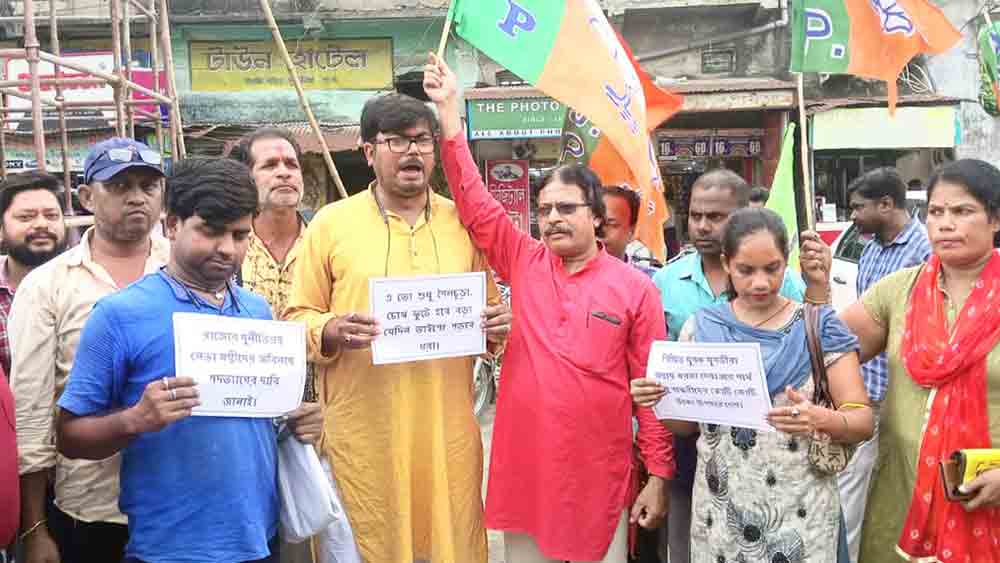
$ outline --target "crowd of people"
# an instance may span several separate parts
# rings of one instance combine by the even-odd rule
[[[662,267],[631,258],[627,250],[641,209],[635,191],[607,185],[583,165],[562,166],[544,179],[536,197],[540,240],[520,231],[486,189],[463,132],[455,75],[433,54],[425,70],[424,89],[436,108],[402,94],[385,94],[366,103],[361,119],[361,148],[376,177],[368,188],[323,208],[308,222],[297,210],[303,194],[300,147],[287,131],[266,127],[243,139],[229,159],[186,158],[165,175],[159,154],[136,140],[117,138],[95,144],[86,160],[79,200],[95,219],[78,244],[68,249],[58,179],[39,171],[8,176],[0,185],[0,224],[5,255],[0,264],[0,380],[0,542],[18,562],[238,563],[247,562],[486,563],[486,528],[501,531],[507,563],[583,561],[704,562],[881,563],[900,560],[1000,563],[1000,470],[986,471],[962,487],[957,503],[946,497],[937,463],[959,448],[990,448],[1000,440],[1000,258],[994,246],[1000,227],[1000,170],[982,161],[961,160],[943,166],[929,182],[927,226],[905,211],[906,184],[892,168],[868,171],[849,187],[853,221],[871,239],[859,261],[858,302],[837,313],[830,308],[830,250],[814,232],[800,234],[799,269],[789,266],[789,226],[758,204],[767,199],[730,170],[712,170],[694,182],[687,220],[692,247]],[[382,329],[369,308],[369,279],[487,271],[487,303],[481,319],[490,354],[505,352],[485,501],[482,496],[483,446],[473,408],[470,356],[373,366],[371,347]],[[302,405],[281,419],[190,416],[200,400],[197,383],[174,369],[173,312],[303,322],[310,365]],[[769,431],[657,418],[652,408],[668,391],[646,376],[650,347],[657,341],[759,344],[770,398]],[[283,542],[278,531],[277,446],[284,438],[315,445],[343,503],[344,514],[310,545]],[[452,199],[429,189],[438,158]],[[491,271],[511,287],[511,306],[500,301]]]

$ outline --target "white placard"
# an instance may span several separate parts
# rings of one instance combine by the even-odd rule
[[[766,415],[772,407],[763,366],[759,343],[726,344],[712,343],[688,343],[659,341],[652,344],[647,369],[647,378],[654,379],[666,388],[667,394],[653,407],[658,419],[672,419],[749,428],[766,431],[774,431],[766,421]]]
[[[302,402],[306,373],[305,325],[301,323],[260,320],[191,313],[173,313],[176,375],[195,378],[201,404],[192,411],[194,416],[275,417],[282,416],[298,407]]]
[[[370,278],[370,291],[371,315],[381,324],[381,333],[371,344],[374,365],[483,354],[486,349],[486,339],[482,326],[481,315],[486,303],[486,278],[483,272],[402,278]]]

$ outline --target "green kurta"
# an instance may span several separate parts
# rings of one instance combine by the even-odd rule
[[[879,324],[888,328],[887,350],[890,377],[886,396],[881,408],[879,451],[863,528],[860,563],[888,563],[903,559],[896,552],[895,547],[907,513],[915,484],[917,460],[922,439],[923,423],[929,414],[931,390],[918,386],[908,374],[903,364],[900,351],[909,297],[922,266],[901,270],[882,279],[867,291],[862,298],[865,309]],[[1000,445],[1000,347],[996,347],[987,357],[987,393],[990,433],[994,448]],[[953,322],[953,313],[949,311],[949,320]]]

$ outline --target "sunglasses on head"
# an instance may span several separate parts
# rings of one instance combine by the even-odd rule
[[[136,160],[137,155],[139,160],[147,164],[160,166],[162,163],[162,157],[158,152],[148,149],[118,148],[114,148],[106,151],[99,156],[95,161],[107,160],[122,163],[132,162]]]

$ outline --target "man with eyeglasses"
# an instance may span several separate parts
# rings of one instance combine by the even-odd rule
[[[467,143],[460,119],[456,77],[442,60],[433,55],[425,68],[424,89],[437,106],[445,140],[441,149],[443,164],[462,222],[500,276],[510,282],[513,302],[518,315],[505,358],[494,429],[486,507],[486,527],[503,531],[507,562],[595,561],[626,563],[629,523],[653,529],[666,513],[666,486],[674,471],[670,436],[650,409],[633,406],[629,393],[630,379],[644,377],[651,343],[665,337],[665,322],[658,295],[649,277],[607,253],[600,240],[606,215],[602,186],[593,171],[581,165],[562,166],[544,179],[536,201],[542,242],[517,229],[500,203],[489,196]],[[651,477],[637,494],[637,475],[633,463],[633,415],[638,418],[637,442]]]
[[[160,155],[141,142],[124,138],[112,138],[93,146],[85,161],[83,183],[79,188],[80,203],[94,215],[94,226],[85,231],[80,244],[31,272],[21,283],[13,302],[8,323],[12,356],[11,383],[16,403],[16,421],[22,496],[21,524],[24,556],[26,563],[120,562],[128,536],[125,516],[119,510],[119,459],[116,455],[100,461],[69,460],[57,453],[54,438],[54,407],[66,385],[82,328],[97,300],[128,285],[165,264],[170,250],[166,239],[150,236],[160,217],[163,175]],[[54,478],[54,508],[46,515],[46,488]]]
[[[380,329],[369,313],[368,279],[488,271],[484,256],[475,249],[451,202],[431,190],[438,122],[430,107],[413,98],[392,92],[372,99],[365,106],[360,120],[364,154],[376,177],[368,189],[322,208],[308,225],[298,257],[285,319],[306,322],[309,357],[317,366],[317,386],[326,424],[319,448],[333,468],[361,556],[368,563],[486,563],[487,553],[481,505],[482,447],[479,427],[473,413],[472,379],[474,358],[467,357],[373,366],[370,346]],[[483,313],[486,335],[492,350],[502,343],[510,327],[510,312],[502,303],[489,275],[487,291],[489,305]]]

